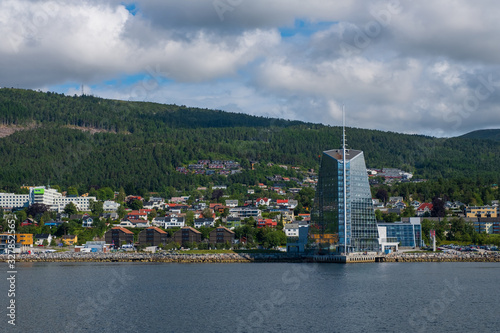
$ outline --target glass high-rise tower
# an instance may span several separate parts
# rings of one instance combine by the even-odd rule
[[[310,240],[320,251],[335,252],[353,252],[378,251],[379,247],[378,240],[378,233],[366,168],[363,152],[358,150],[345,149],[345,182],[344,178],[344,159],[343,155],[344,149],[323,151],[321,162],[315,200],[311,218],[311,225],[309,229]]]

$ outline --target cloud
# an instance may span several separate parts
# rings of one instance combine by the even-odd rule
[[[438,3],[389,0],[366,2],[358,0],[338,1],[265,0],[163,1],[143,0],[125,4],[118,0],[56,1],[3,0],[0,4],[0,86],[52,89],[77,94],[79,84],[86,84],[86,91],[105,97],[181,104],[336,125],[340,123],[340,106],[345,103],[348,111],[348,121],[352,126],[440,136],[454,135],[485,127],[500,126],[500,113],[497,106],[500,99],[500,44],[496,42],[500,29],[500,22],[496,17],[500,4],[492,0],[473,3],[465,0],[443,0]]]

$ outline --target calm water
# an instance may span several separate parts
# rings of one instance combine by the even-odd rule
[[[500,264],[492,263],[385,263],[363,264],[195,264],[75,263],[35,263],[31,264],[18,264],[16,304],[17,316],[15,330],[7,324],[6,312],[8,288],[5,277],[0,280],[2,319],[0,331],[47,332],[500,332],[499,310],[500,292],[499,286]]]

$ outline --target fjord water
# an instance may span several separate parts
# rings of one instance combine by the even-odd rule
[[[500,263],[383,263],[361,264],[298,264],[276,263],[232,264],[76,263],[19,263],[17,267],[16,306],[16,330],[27,332],[463,332],[500,332],[499,292]],[[0,329],[7,327],[6,310],[8,285],[3,278],[0,285],[3,317]]]

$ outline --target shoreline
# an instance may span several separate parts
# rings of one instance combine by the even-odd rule
[[[315,256],[301,255],[296,255],[284,253],[269,254],[253,253],[186,254],[159,253],[157,254],[145,253],[92,253],[64,252],[62,253],[47,253],[31,255],[16,255],[16,262],[131,262],[148,262],[171,263],[240,263],[273,262],[296,263],[305,263],[320,262],[313,259]],[[493,253],[488,253],[396,253],[377,256],[377,262],[462,262],[500,262],[500,253],[497,252]],[[7,262],[7,255],[0,255],[0,260]]]

